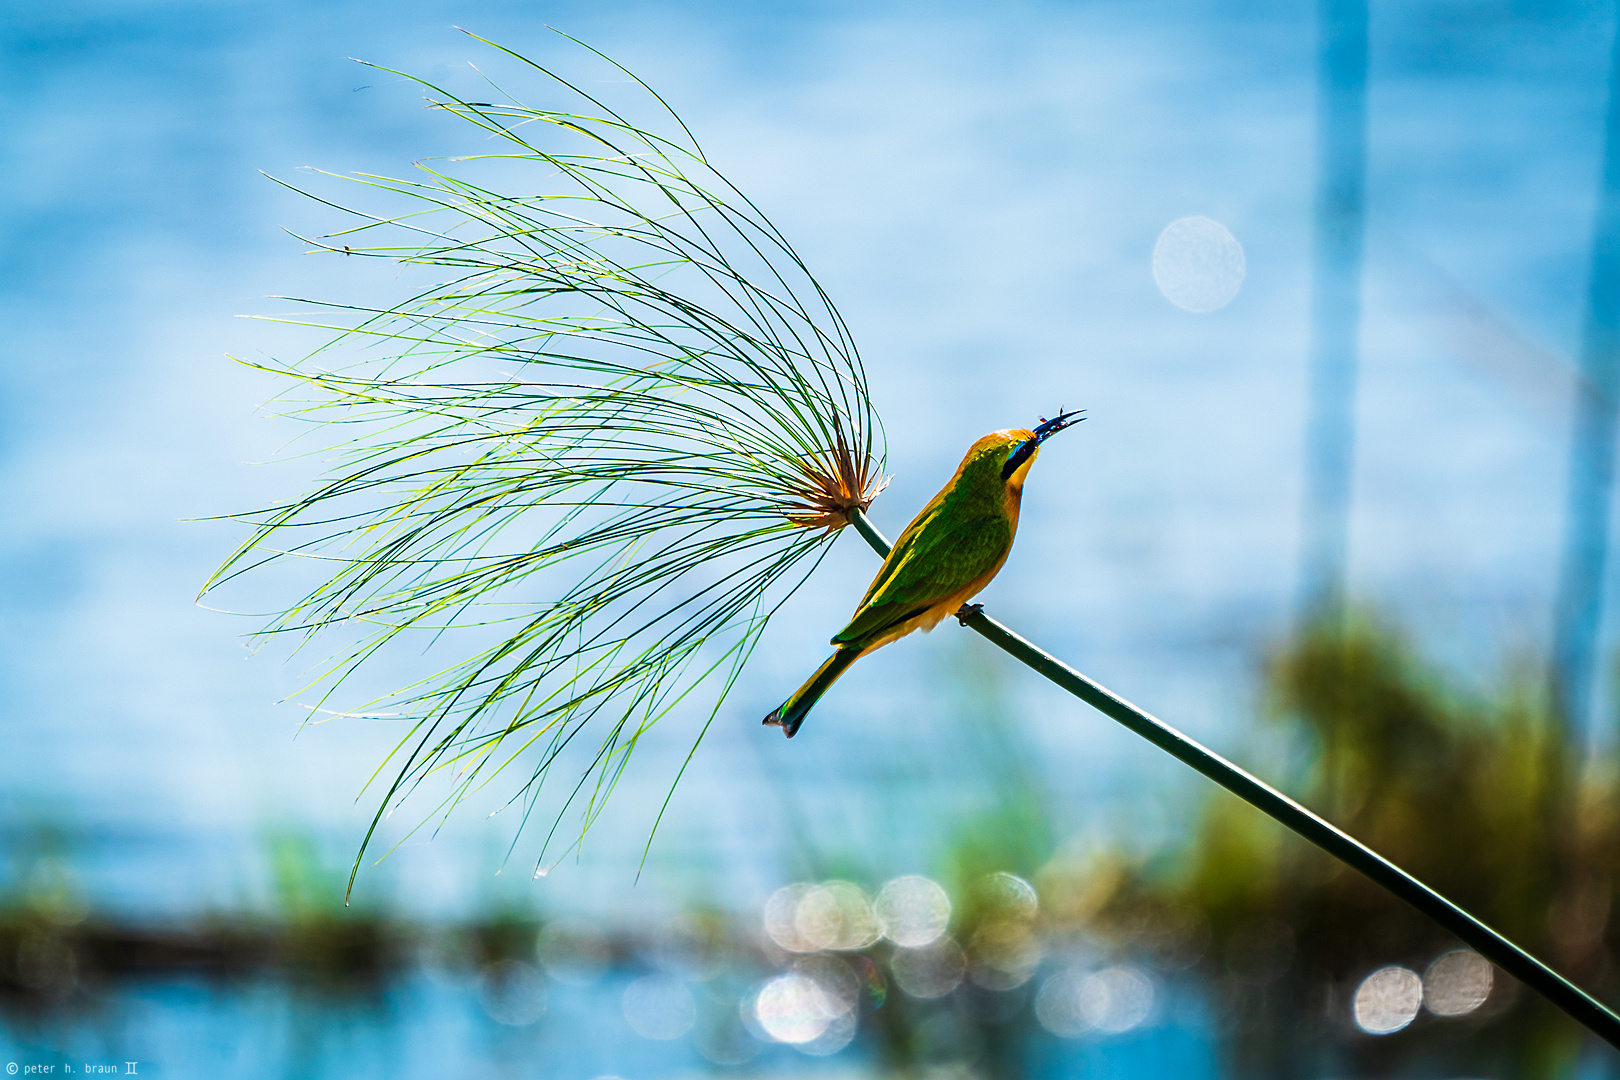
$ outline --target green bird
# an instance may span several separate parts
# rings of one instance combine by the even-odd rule
[[[1034,429],[1000,430],[975,441],[952,478],[900,534],[848,625],[830,640],[837,650],[788,700],[764,719],[766,725],[780,725],[791,739],[816,701],[855,660],[918,629],[928,630],[959,609],[991,581],[1007,559],[1017,530],[1023,482],[1043,440],[1083,419],[1076,410],[1043,421]]]

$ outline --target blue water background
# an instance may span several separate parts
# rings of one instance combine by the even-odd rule
[[[318,657],[244,652],[245,621],[194,606],[195,591],[242,531],[198,518],[267,505],[305,487],[319,465],[304,458],[268,466],[293,430],[260,406],[277,386],[225,357],[295,356],[314,342],[296,330],[233,317],[286,310],[272,295],[343,297],[388,286],[300,248],[317,210],[259,173],[299,182],[301,167],[400,174],[416,159],[477,150],[476,137],[422,107],[420,90],[349,56],[452,82],[499,61],[456,24],[566,67],[578,54],[548,23],[612,55],[666,95],[732,179],[791,237],[855,328],[887,428],[894,481],[873,516],[895,533],[980,433],[1080,405],[1091,419],[1047,448],[1028,489],[1018,549],[984,600],[1010,623],[1200,739],[1261,769],[1289,764],[1256,724],[1258,662],[1288,628],[1296,581],[1313,161],[1314,30],[1311,5],[1275,3],[782,4],[299,3],[14,4],[1,27],[0,454],[8,511],[0,517],[0,806],[14,836],[46,823],[74,837],[74,873],[98,908],[162,920],[262,900],[265,829],[308,828],[342,861],[372,810],[356,791],[398,733],[387,723],[325,722],[283,703]],[[1606,5],[1424,2],[1374,6],[1371,79],[1369,241],[1352,546],[1352,593],[1395,613],[1454,671],[1485,686],[1546,643],[1561,518],[1570,360],[1578,341],[1613,23]],[[931,872],[952,824],[1002,798],[962,736],[961,670],[986,664],[1070,843],[1174,844],[1207,790],[1201,780],[946,628],[855,667],[794,744],[763,736],[754,721],[813,665],[874,567],[870,553],[846,539],[773,630],[679,790],[642,877],[634,873],[654,810],[695,729],[673,717],[639,749],[634,784],[573,861],[532,883],[525,849],[496,880],[511,827],[472,811],[407,842],[372,877],[378,893],[421,919],[457,917],[498,896],[628,924],[655,922],[698,900],[746,913],[801,869],[790,813],[822,849],[855,853],[874,873]],[[170,1075],[272,1075],[295,1051],[215,1055],[240,1030],[273,1047],[279,999],[219,998],[176,984],[123,1000],[105,1035],[74,1029],[74,1052],[171,1061]],[[411,983],[327,1059],[424,1077],[507,1052],[465,1024],[466,994]],[[1245,246],[1249,275],[1236,301],[1212,316],[1183,313],[1156,292],[1148,261],[1160,228],[1191,213],[1223,221]],[[617,1050],[554,1075],[660,1077],[699,1066],[604,1034]],[[1097,1063],[1091,1075],[1171,1075],[1145,1066]],[[1603,688],[1599,738],[1612,742],[1614,694]]]

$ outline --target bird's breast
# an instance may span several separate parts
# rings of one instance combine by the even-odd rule
[[[1005,512],[1014,530],[1016,530],[1021,504],[1022,484],[1008,484],[1005,496]]]

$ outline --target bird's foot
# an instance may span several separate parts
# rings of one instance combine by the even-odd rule
[[[984,605],[980,604],[963,604],[955,614],[960,626],[967,627],[969,619],[982,614]]]

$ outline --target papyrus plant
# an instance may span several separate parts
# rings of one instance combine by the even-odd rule
[[[328,341],[301,361],[274,367],[294,384],[284,399],[292,416],[321,425],[328,471],[310,494],[243,518],[255,528],[207,584],[206,591],[269,561],[314,560],[318,583],[259,630],[260,637],[321,635],[342,645],[307,689],[312,709],[405,715],[411,726],[379,771],[382,789],[367,845],[385,813],[437,771],[453,779],[436,793],[445,811],[497,774],[509,774],[526,821],[566,747],[580,741],[590,766],[561,778],[580,833],[595,819],[642,733],[676,708],[712,719],[773,612],[813,566],[832,532],[879,491],[883,445],[860,360],[840,315],[779,230],[717,170],[671,111],[657,135],[545,69],[509,52],[571,108],[533,108],[507,96],[474,102],[423,82],[431,106],[487,133],[488,150],[473,156],[418,164],[410,177],[350,176],[351,198],[318,196],[344,212],[349,226],[308,241],[320,251],[429,269],[432,279],[389,306],[307,303],[286,320],[327,331]],[[383,650],[428,639],[454,658],[384,698],[354,704],[339,695],[347,680]],[[639,82],[643,105],[664,103]]]

